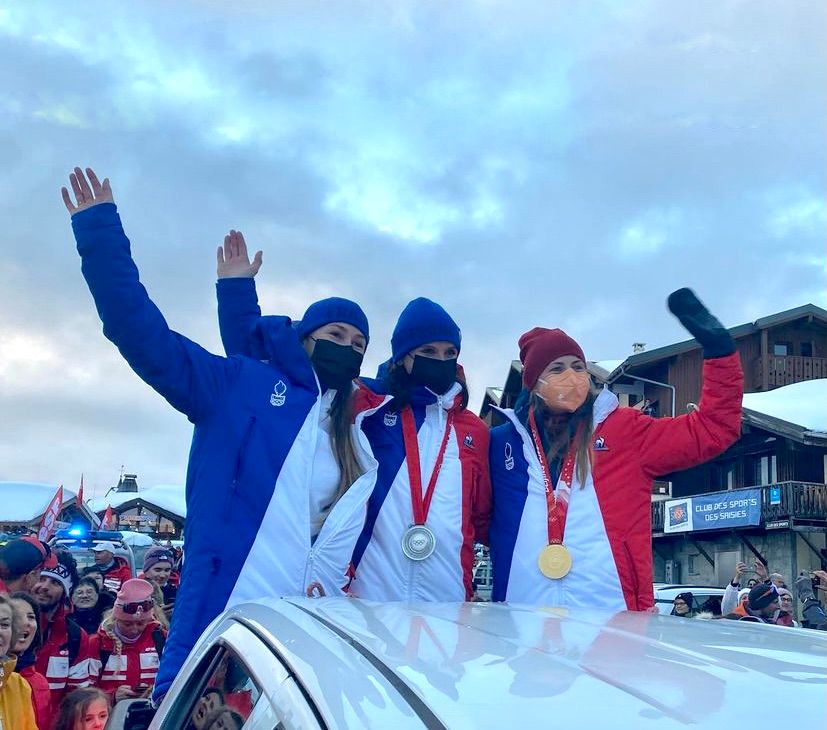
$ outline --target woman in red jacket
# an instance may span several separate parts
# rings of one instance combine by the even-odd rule
[[[720,454],[738,439],[740,433],[743,374],[733,338],[688,288],[671,294],[668,307],[703,347],[705,360],[702,396],[698,409],[684,416],[654,419],[635,409],[620,407],[616,396],[608,390],[593,389],[581,346],[561,330],[536,328],[520,337],[523,389],[513,411],[502,411],[509,421],[491,431],[489,458],[493,497],[490,545],[494,580],[493,600],[560,606],[604,608],[610,610],[649,610],[653,605],[653,583],[650,510],[652,481],[658,476],[695,466]]]
[[[96,647],[100,654],[101,669],[98,686],[112,698],[113,704],[120,700],[147,696],[152,687],[158,670],[160,653],[167,634],[154,616],[153,586],[143,579],[130,579],[124,583],[117,596],[111,615],[104,620],[95,638]]]
[[[38,620],[40,607],[28,593],[18,592],[11,595],[11,601],[15,614],[18,629],[17,640],[13,652],[17,657],[16,671],[27,681],[31,688],[33,708],[37,725],[41,730],[49,730],[52,724],[51,697],[48,682],[44,675],[37,671],[35,666],[37,651],[41,645],[41,638]]]

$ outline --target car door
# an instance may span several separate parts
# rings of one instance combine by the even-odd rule
[[[161,730],[322,730],[323,726],[314,708],[288,670],[269,646],[251,630],[237,622],[228,622],[226,628],[212,640],[212,644],[191,669],[186,665],[182,671],[189,671],[183,687],[164,700],[151,726]]]

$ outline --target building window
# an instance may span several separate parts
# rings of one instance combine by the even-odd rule
[[[698,575],[697,565],[697,561],[698,555],[688,555],[688,571],[689,575]]]
[[[757,465],[757,483],[762,486],[777,483],[777,460],[775,454],[769,454],[759,457]]]
[[[778,356],[787,356],[791,354],[791,348],[789,343],[775,343],[773,346],[773,355]]]
[[[731,490],[735,488],[736,466],[734,460],[713,465],[713,486],[718,490]]]
[[[802,342],[800,346],[801,354],[802,357],[813,357],[813,342]]]

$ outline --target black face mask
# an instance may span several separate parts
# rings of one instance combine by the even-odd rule
[[[457,359],[442,360],[416,355],[410,375],[412,382],[425,387],[439,395],[443,394],[456,382],[457,370]]]
[[[341,345],[325,339],[314,339],[315,345],[310,359],[321,385],[325,388],[340,390],[348,388],[351,381],[358,377],[364,354],[356,351],[349,345]]]

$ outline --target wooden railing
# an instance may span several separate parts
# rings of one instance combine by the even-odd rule
[[[768,355],[766,359],[768,368],[768,388],[776,387],[809,380],[827,378],[827,358],[817,357],[787,356],[780,356]],[[759,357],[756,361],[754,374],[756,383],[762,383],[764,358]]]
[[[762,524],[791,518],[823,523],[827,523],[827,485],[823,484],[791,481],[751,488],[761,489],[762,493],[761,516]],[[652,531],[658,533],[663,533],[666,501],[654,501],[651,506]],[[771,504],[771,488],[780,488],[780,504]],[[721,492],[706,494],[723,494]]]

